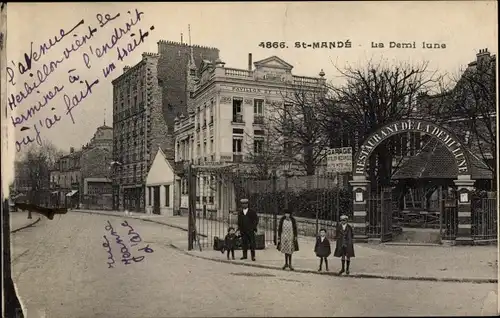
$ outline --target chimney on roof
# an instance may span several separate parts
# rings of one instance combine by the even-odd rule
[[[252,71],[252,53],[249,53],[248,56],[248,70],[251,71]]]
[[[490,57],[490,53],[487,48],[483,49],[480,49],[476,56],[477,58],[477,62],[480,63],[484,61],[485,59]]]
[[[70,147],[70,153],[74,153],[74,147]]]

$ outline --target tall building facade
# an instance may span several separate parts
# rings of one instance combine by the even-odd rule
[[[111,185],[109,165],[112,159],[113,135],[113,127],[107,126],[104,121],[104,125],[97,127],[96,131],[90,141],[79,150],[71,146],[69,154],[64,155],[57,159],[54,165],[50,170],[51,205],[59,206],[76,207],[83,203],[84,207],[89,200],[87,196],[89,193],[88,188],[93,193],[97,193],[102,197],[111,197]]]
[[[137,211],[141,211],[144,206],[143,198],[145,178],[148,170],[148,165],[152,159],[150,155],[151,144],[158,141],[159,135],[163,133],[163,140],[167,139],[167,126],[162,117],[154,113],[161,113],[161,91],[158,85],[157,70],[159,55],[152,53],[143,53],[141,62],[132,67],[125,67],[123,74],[113,81],[113,158],[114,164],[110,164],[110,169],[113,169],[114,201],[114,208],[120,208]]]
[[[251,59],[249,69],[226,68],[220,59],[214,62],[205,60],[200,67],[199,77],[189,75],[188,78],[193,84],[190,91],[192,98],[188,101],[189,114],[177,117],[175,124],[175,161],[218,162],[243,162],[244,153],[262,148],[261,144],[265,138],[265,117],[272,116],[273,109],[278,109],[277,105],[282,105],[287,102],[282,97],[293,89],[293,85],[315,88],[321,87],[325,84],[324,73],[319,77],[294,76],[291,71],[293,66],[275,56],[254,63],[256,69],[252,69]]]
[[[187,91],[187,75],[191,50],[196,57],[194,62],[201,64],[202,57],[217,59],[219,49],[162,40],[158,42],[158,53],[144,53],[140,62],[132,67],[125,67],[123,74],[113,81],[113,162],[112,168],[113,174],[113,208],[131,210],[139,212],[145,212],[145,185],[147,173],[151,166],[159,146],[167,157],[173,161],[174,157],[173,143],[174,121],[176,114],[186,112],[187,102],[189,95]]]
[[[54,167],[50,173],[51,197],[51,202],[56,206],[76,207],[79,203],[79,193],[81,181],[81,162],[82,150],[75,151],[74,147],[70,147],[70,153],[59,158],[56,162]]]
[[[101,209],[105,210],[112,209],[112,187],[110,163],[112,162],[113,134],[113,128],[109,126],[104,122],[103,126],[98,127],[92,138],[88,144],[82,148],[81,164],[80,200],[82,207],[88,209]]]
[[[189,93],[191,97],[188,101],[188,114],[179,116],[175,122],[175,162],[189,162],[200,165],[206,165],[224,163],[244,163],[248,154],[258,154],[263,150],[265,141],[269,138],[266,119],[275,115],[275,109],[283,109],[287,104],[286,96],[291,96],[296,88],[315,91],[325,85],[324,73],[320,71],[320,77],[297,76],[292,74],[293,66],[278,57],[274,56],[253,63],[249,54],[248,69],[227,68],[219,58],[214,63],[205,59],[199,67],[192,62],[189,67],[196,71],[187,73]],[[211,181],[204,176],[199,176],[199,187],[201,194],[197,196],[198,202],[208,203],[208,208],[220,210],[219,199],[214,198],[216,191],[207,186]],[[187,180],[181,180],[177,186],[181,188],[181,209],[187,206]],[[286,143],[284,139],[281,145],[276,146],[284,148]]]

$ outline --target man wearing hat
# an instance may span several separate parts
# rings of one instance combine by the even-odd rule
[[[341,259],[342,268],[338,275],[342,275],[345,271],[348,276],[349,275],[350,259],[355,257],[353,241],[353,230],[350,224],[347,223],[348,219],[347,215],[341,215],[340,220],[340,224],[337,224],[335,233],[336,247],[334,254],[335,257],[340,257]]]
[[[248,199],[240,199],[241,208],[238,214],[238,225],[242,241],[242,246],[243,254],[241,259],[247,259],[247,252],[250,244],[251,255],[252,261],[255,261],[255,249],[256,245],[255,236],[257,229],[259,218],[256,212],[248,208]]]

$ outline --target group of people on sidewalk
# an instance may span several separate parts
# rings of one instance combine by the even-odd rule
[[[277,248],[285,257],[285,262],[283,266],[283,270],[289,269],[293,271],[292,258],[293,253],[299,250],[297,222],[293,216],[293,209],[285,209],[284,215],[279,219]],[[259,219],[258,214],[254,211],[248,208],[248,199],[241,199],[241,209],[238,213],[238,228],[241,239],[243,254],[241,260],[247,259],[248,253],[248,249],[250,249],[252,262],[256,260],[255,249],[255,233],[256,235]],[[333,256],[341,259],[341,268],[339,275],[344,273],[349,274],[350,264],[351,258],[355,258],[353,239],[353,230],[346,215],[340,215],[340,223],[336,224],[335,237],[336,244]],[[314,252],[320,260],[318,271],[322,271],[324,262],[326,272],[329,271],[328,262],[328,258],[331,254],[331,245],[326,233],[326,229],[322,228],[317,235]],[[233,261],[237,237],[235,229],[230,227],[224,241],[224,247],[222,252],[227,251],[227,257],[229,260],[231,254]]]

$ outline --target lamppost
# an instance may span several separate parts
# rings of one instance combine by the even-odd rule
[[[118,161],[111,161],[110,164],[109,168],[110,172],[110,178],[112,181],[112,198],[113,210],[118,210],[119,208],[119,202],[117,202],[115,192],[116,192],[116,188],[114,180],[117,180],[115,179],[116,171],[116,167],[118,166],[122,166],[122,163]],[[118,196],[119,198],[120,185],[116,184],[118,187]]]

